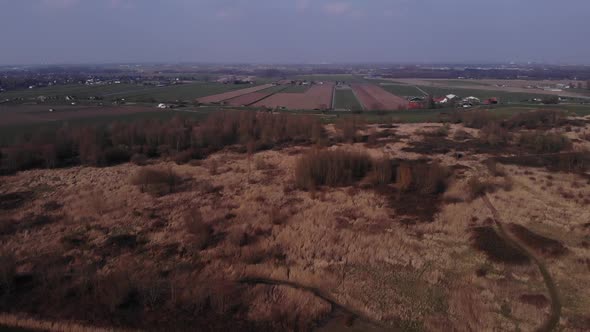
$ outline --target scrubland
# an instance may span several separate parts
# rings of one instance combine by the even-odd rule
[[[82,128],[45,136],[46,149],[57,152],[38,159],[31,140],[3,149],[1,161],[5,175],[0,178],[0,304],[2,324],[46,329],[197,330],[291,331],[308,330],[477,331],[510,330],[529,331],[548,327],[568,331],[590,330],[590,291],[582,285],[590,284],[590,140],[590,118],[571,117],[559,111],[537,111],[501,120],[486,112],[462,112],[447,123],[367,125],[360,117],[346,117],[328,126],[309,116],[262,113],[216,113],[200,123],[177,119],[166,123],[113,125],[108,128]],[[549,288],[543,268],[557,287]]]

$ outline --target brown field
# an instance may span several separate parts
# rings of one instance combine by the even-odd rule
[[[272,84],[265,84],[263,85],[257,86],[244,89],[237,90],[223,93],[205,97],[197,99],[197,101],[204,104],[217,103],[244,95],[262,90],[269,88],[273,86]]]
[[[394,95],[375,85],[369,84],[352,84],[353,91],[361,103],[364,110],[394,110],[407,109],[408,101],[403,98]]]
[[[0,106],[0,126],[29,123],[40,123],[57,121],[71,119],[77,119],[101,117],[106,117],[129,114],[162,111],[154,107],[134,106],[58,106],[33,105],[26,105],[22,106]],[[49,112],[50,107],[54,109],[54,112]]]
[[[544,325],[560,331],[589,331],[590,283],[590,166],[588,160],[590,117],[571,119],[539,132],[566,136],[572,143],[560,151],[578,155],[580,159],[559,158],[557,165],[542,160],[533,166],[524,163],[525,148],[518,145],[518,136],[541,128],[513,127],[507,140],[500,143],[494,138],[507,134],[488,123],[478,128],[463,120],[456,124],[365,124],[351,117],[318,129],[316,118],[294,115],[246,112],[222,114],[198,125],[172,122],[173,128],[192,131],[186,140],[209,151],[198,159],[179,162],[172,153],[138,163],[125,163],[109,167],[77,166],[59,169],[35,169],[0,177],[0,312],[0,324],[49,329],[91,330],[82,326],[147,330],[264,331],[533,331]],[[177,135],[170,142],[159,136],[157,144],[176,144]],[[513,159],[495,163],[493,158],[510,155]],[[544,270],[557,287],[549,289]]]
[[[331,82],[327,82],[321,85],[314,85],[304,93],[277,93],[261,101],[254,104],[254,106],[261,107],[278,108],[282,108],[298,110],[330,109],[332,108],[333,94],[335,84]]]

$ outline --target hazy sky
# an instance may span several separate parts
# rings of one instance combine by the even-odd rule
[[[130,62],[262,62],[285,63],[358,62],[490,62],[529,61],[590,64],[590,0],[0,0],[0,64],[89,63]]]

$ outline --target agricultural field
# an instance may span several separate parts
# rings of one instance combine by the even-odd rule
[[[406,99],[397,96],[390,93],[378,86],[370,84],[353,84],[352,87],[354,93],[359,100],[364,110],[395,110],[407,108],[408,102]]]
[[[590,284],[590,209],[590,112],[580,106],[573,114],[549,108],[499,107],[483,111],[430,110],[383,112],[376,112],[337,116],[327,124],[311,113],[224,111],[193,118],[179,117],[100,124],[71,122],[62,127],[0,146],[0,259],[2,295],[0,325],[35,330],[190,330],[197,326],[206,331],[536,331],[587,331],[590,326],[590,289],[579,285]],[[399,115],[433,117],[439,121],[396,122],[392,118]]]
[[[197,99],[200,103],[207,104],[220,103],[227,100],[244,95],[254,92],[262,91],[270,88],[274,86],[271,84],[265,84],[257,86],[252,87],[237,89],[232,91],[220,93],[221,94],[208,95]]]
[[[362,110],[361,104],[357,99],[352,90],[353,89],[335,89],[334,105],[334,109]]]
[[[304,75],[296,76],[292,79],[312,81],[318,81],[337,82],[335,81],[350,83],[365,83],[366,79],[363,77],[358,75],[342,74],[334,74],[330,75],[326,74],[320,74],[316,75]]]
[[[293,85],[288,85],[288,87],[284,90],[281,92],[286,93],[304,93],[308,91],[311,87],[310,85],[304,86],[306,85],[295,85],[291,84]]]
[[[254,92],[249,93],[233,98],[224,101],[227,105],[232,106],[244,107],[249,106],[266,98],[274,94],[279,92],[283,92],[286,88],[285,86],[277,85],[278,86],[273,86],[265,89]]]
[[[414,86],[404,84],[390,83],[380,83],[379,86],[385,90],[391,93],[399,96],[408,97],[417,97],[424,96],[424,93]]]
[[[589,94],[576,92],[576,89],[565,89],[561,91],[553,91],[535,88],[528,88],[528,86],[552,86],[558,83],[567,83],[570,81],[536,81],[514,80],[455,80],[395,79],[394,82],[417,86],[427,91],[442,92],[452,90],[461,91],[456,95],[463,94],[470,94],[476,96],[476,94],[485,98],[489,98],[492,95],[504,96],[505,99],[513,102],[517,102],[528,99],[535,98],[541,98],[553,95],[568,97],[580,100],[590,100]]]
[[[19,98],[24,98],[24,102],[31,101],[37,101],[37,97],[41,96],[58,98],[55,100],[48,100],[47,103],[65,102],[65,96],[72,96],[81,101],[87,100],[90,97],[99,97],[103,99],[93,102],[107,102],[124,99],[128,102],[142,102],[146,103],[173,102],[181,101],[192,102],[196,99],[207,96],[246,88],[242,85],[214,83],[199,82],[197,83],[175,85],[163,87],[123,84],[102,85],[94,86],[73,85],[69,86],[59,86],[19,91],[12,91],[0,93],[0,100]]]
[[[261,101],[254,104],[255,107],[282,108],[293,110],[327,110],[332,108],[334,85],[331,81],[327,83],[314,85],[304,93],[277,93]]]

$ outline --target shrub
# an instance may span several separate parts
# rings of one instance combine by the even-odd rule
[[[131,158],[130,162],[131,161],[134,164],[140,166],[144,166],[146,165],[148,160],[145,154],[134,154]]]
[[[122,146],[117,147],[113,147],[105,149],[103,156],[105,166],[106,165],[112,165],[124,163],[129,162],[131,155],[127,148]]]
[[[8,295],[12,290],[15,274],[16,276],[16,261],[13,254],[8,254],[4,253],[0,255],[0,296],[2,297]]]
[[[555,153],[572,148],[571,142],[565,135],[554,133],[546,133],[538,131],[536,132],[524,133],[519,136],[518,142],[519,146],[527,150],[537,153]]]
[[[193,241],[192,243],[197,249],[201,250],[207,247],[211,242],[213,235],[213,230],[211,226],[205,223],[200,209],[193,207],[186,211],[183,218],[183,222],[186,230],[192,237]]]
[[[515,128],[537,129],[541,127],[546,128],[557,127],[564,123],[566,114],[562,111],[548,110],[538,110],[536,111],[519,113],[511,117],[505,121],[506,127],[510,129]]]
[[[169,167],[165,169],[153,167],[143,167],[131,178],[131,183],[140,187],[142,192],[147,192],[154,195],[163,195],[173,193],[181,182],[181,177]]]
[[[474,177],[470,178],[468,182],[468,187],[471,198],[474,199],[483,196],[487,193],[492,193],[497,190],[497,186],[491,182],[487,181],[483,181],[478,178],[474,176]]]
[[[192,160],[199,159],[203,158],[202,157],[201,153],[196,149],[191,149],[187,150],[178,152],[174,155],[173,159],[176,164],[180,165],[188,163]]]
[[[506,171],[500,166],[498,164],[495,160],[491,159],[490,159],[485,162],[486,166],[491,175],[495,177],[502,177],[506,176]]]
[[[423,194],[441,194],[446,190],[450,173],[449,169],[435,161],[430,163],[420,162],[408,163],[410,162],[402,162],[397,169],[397,185],[400,190],[406,192],[414,191]]]
[[[479,136],[480,141],[487,145],[494,146],[500,146],[508,144],[510,142],[511,136],[507,129],[503,127],[497,122],[490,122],[483,127],[480,131]]]
[[[458,129],[455,133],[453,137],[453,139],[459,141],[463,141],[469,139],[473,138],[472,137],[469,133],[462,129]]]
[[[357,142],[361,140],[358,135],[358,131],[362,130],[366,127],[366,123],[361,117],[357,116],[350,116],[341,119],[336,122],[335,126],[339,133],[339,134],[343,141],[352,143],[353,142]]]
[[[398,188],[402,191],[409,191],[414,181],[411,167],[409,163],[402,163],[398,166],[397,171],[396,182],[398,186]]]
[[[449,124],[444,124],[444,125],[434,130],[424,131],[425,130],[420,130],[416,133],[423,136],[432,137],[447,137],[449,133],[450,129],[450,128]]]
[[[371,163],[373,164],[372,169],[367,176],[368,182],[376,186],[386,185],[391,183],[394,179],[394,172],[391,160],[386,158],[382,158]]]
[[[494,116],[488,111],[477,110],[473,111],[461,112],[456,113],[455,117],[455,122],[461,122],[466,127],[480,129],[489,123],[495,121]]]
[[[346,186],[350,185],[366,176],[371,169],[371,160],[368,154],[361,152],[353,152],[342,150],[321,150],[315,149],[308,152],[297,161],[295,169],[295,182],[297,187],[308,190],[316,188],[323,185],[332,186]]]

